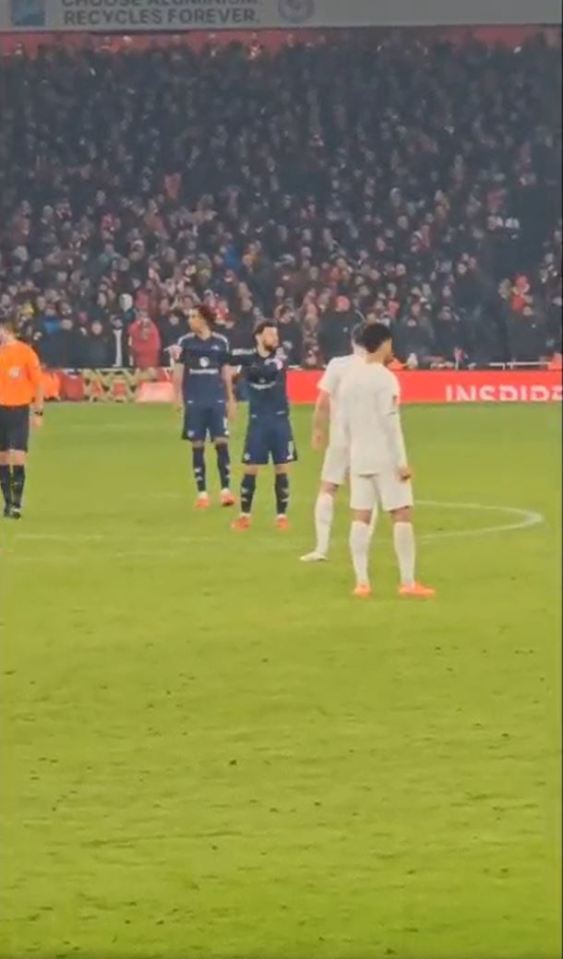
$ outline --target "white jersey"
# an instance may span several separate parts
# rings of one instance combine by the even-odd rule
[[[338,415],[350,449],[350,472],[359,476],[372,476],[407,465],[406,454],[399,413],[400,387],[397,377],[380,363],[368,363],[364,361],[349,368],[339,387]]]
[[[349,372],[357,366],[361,359],[360,354],[355,353],[342,357],[337,357],[330,361],[318,385],[319,390],[328,393],[330,400],[330,433],[329,446],[347,446],[347,440],[341,429],[339,413],[339,396],[342,383]]]

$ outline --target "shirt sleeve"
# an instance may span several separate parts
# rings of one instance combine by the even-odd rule
[[[407,466],[407,457],[400,415],[400,387],[398,379],[391,374],[387,383],[379,392],[379,411],[383,428],[393,463],[398,469]]]
[[[331,398],[334,394],[336,387],[336,371],[334,361],[331,361],[324,372],[318,384],[318,390],[328,393]]]
[[[35,397],[41,385],[42,378],[40,362],[38,356],[32,348],[28,348],[28,352],[26,365],[27,375],[30,382],[34,390]]]

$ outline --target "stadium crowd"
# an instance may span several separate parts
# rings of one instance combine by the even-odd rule
[[[36,347],[44,365],[54,367],[154,366],[168,361],[167,349],[185,331],[187,310],[200,299],[212,305],[235,350],[249,345],[257,318],[276,316],[292,363],[313,368],[348,350],[351,330],[360,317],[382,319],[393,326],[396,352],[411,367],[539,361],[561,352],[559,52],[535,40],[517,51],[472,43],[460,48],[441,43],[426,47],[410,33],[400,32],[378,46],[360,33],[303,46],[291,41],[274,57],[257,43],[219,48],[211,39],[203,53],[173,47],[121,54],[46,48],[36,59],[13,55],[0,65],[0,312],[18,311],[23,337]]]

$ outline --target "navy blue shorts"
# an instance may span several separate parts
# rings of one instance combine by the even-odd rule
[[[27,452],[29,443],[30,417],[30,411],[28,406],[9,407],[0,405],[0,452],[5,453],[10,451]]]
[[[212,441],[229,438],[229,431],[226,404],[222,402],[218,402],[211,406],[205,406],[189,403],[185,406],[184,425],[182,438],[191,442],[203,442],[209,437]]]
[[[265,465],[272,461],[274,465],[279,466],[297,461],[297,454],[290,419],[286,416],[270,416],[266,418],[251,416],[246,437],[243,459],[243,463],[250,465]]]

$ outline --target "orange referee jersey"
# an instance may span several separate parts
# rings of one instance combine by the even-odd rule
[[[38,393],[41,383],[41,370],[38,357],[31,347],[19,341],[15,340],[0,347],[0,406],[14,407],[30,405]]]

